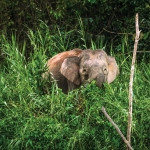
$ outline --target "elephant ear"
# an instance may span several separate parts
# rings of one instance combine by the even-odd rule
[[[108,68],[109,72],[108,73],[107,82],[109,83],[113,82],[116,77],[119,73],[119,69],[115,59],[114,57],[108,56]]]
[[[71,57],[69,57],[64,60],[62,64],[60,69],[60,73],[64,76],[70,81],[76,84],[76,85],[80,85],[79,69],[79,57],[75,56]]]

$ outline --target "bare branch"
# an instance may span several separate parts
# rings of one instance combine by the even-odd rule
[[[137,53],[150,53],[150,51],[137,51]]]
[[[134,47],[132,62],[131,69],[130,79],[129,88],[129,107],[128,118],[128,122],[127,135],[127,139],[130,144],[131,142],[131,134],[132,118],[132,110],[133,94],[133,89],[132,91],[133,87],[133,83],[134,71],[135,66],[134,68],[135,63],[137,50],[138,42],[140,38],[139,39],[140,35],[141,30],[140,32],[139,30],[138,19],[138,14],[137,12],[135,19],[136,33]]]
[[[131,33],[119,33],[106,30],[108,29],[103,28],[103,30],[105,30],[107,32],[114,34],[125,35],[126,34],[131,35],[135,35]]]
[[[118,133],[126,144],[130,150],[134,150],[133,149],[130,145],[130,144],[126,139],[124,135],[122,133],[119,128],[114,122],[111,118],[107,113],[104,107],[102,107],[102,111],[106,117],[112,124],[114,126]]]

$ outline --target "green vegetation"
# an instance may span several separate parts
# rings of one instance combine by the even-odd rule
[[[150,33],[150,5],[148,1],[142,0],[96,0],[55,0],[57,1],[49,0],[31,0],[33,1],[25,0],[0,0],[0,34],[3,33],[11,36],[11,32],[16,32],[16,38],[17,42],[22,43],[25,39],[28,44],[27,48],[28,52],[32,52],[32,48],[29,45],[30,41],[28,41],[27,35],[28,27],[34,31],[40,26],[41,19],[45,24],[47,24],[51,32],[56,33],[57,27],[65,33],[65,31],[78,30],[80,29],[80,25],[76,16],[80,16],[84,24],[85,32],[84,36],[86,40],[89,48],[90,46],[89,42],[91,38],[95,41],[98,41],[101,36],[107,38],[107,40],[112,41],[116,46],[121,41],[117,39],[120,38],[120,34],[112,34],[112,32],[117,33],[128,33],[134,37],[132,34],[134,34],[135,24],[134,18],[136,13],[139,13],[139,20],[140,28],[142,31],[141,38],[145,42],[139,45],[141,50],[144,51],[149,49]],[[75,35],[70,37],[72,42],[78,39]]]
[[[149,3],[144,0],[99,0],[68,0],[59,0],[55,1],[45,0],[21,0],[1,0],[0,3],[0,96],[0,150],[36,150],[40,149],[49,150],[122,150],[127,148],[114,128],[101,111],[102,106],[103,106],[126,137],[128,117],[128,94],[130,71],[134,41],[135,29],[135,14],[139,12],[139,24],[140,30],[142,30],[138,47],[137,59],[134,78],[133,93],[133,119],[131,144],[134,149],[139,150],[150,150],[150,88],[150,54],[149,50],[150,44],[150,7]],[[46,71],[45,64],[49,58],[56,54],[74,48],[78,48],[85,49],[89,48],[94,49],[103,49],[110,55],[115,56],[120,69],[120,73],[116,80],[109,85],[105,84],[101,89],[95,86],[94,81],[90,84],[84,85],[78,89],[71,92],[67,95],[63,94],[57,87],[56,82],[46,84],[41,78],[42,73]]]
[[[51,34],[48,27],[45,24],[41,23],[41,28],[38,28],[35,32],[28,28],[28,39],[30,44],[34,51],[30,54],[28,58],[25,57],[27,48],[26,41],[21,46],[17,44],[16,36],[13,33],[10,39],[6,37],[8,36],[2,35],[0,39],[0,44],[4,59],[0,65],[0,118],[0,150],[13,150],[30,149],[35,150],[39,149],[62,150],[113,150],[127,149],[121,138],[111,124],[102,113],[101,109],[103,105],[125,136],[127,131],[128,109],[128,91],[131,61],[132,57],[131,49],[129,45],[130,41],[128,36],[121,36],[121,42],[113,50],[113,42],[109,43],[110,47],[107,51],[110,54],[114,55],[120,67],[120,74],[114,82],[109,85],[105,83],[102,89],[95,86],[94,81],[90,84],[84,85],[79,89],[73,91],[66,95],[61,92],[53,82],[51,86],[47,86],[41,79],[41,75],[45,70],[44,66],[48,58],[59,52],[76,47],[87,48],[86,41],[84,37],[84,26],[81,20],[80,25],[81,29],[77,32],[72,30],[64,32],[60,31],[58,27],[56,34]],[[150,139],[150,89],[150,83],[149,79],[150,75],[150,63],[146,63],[146,56],[142,52],[140,61],[137,61],[134,80],[133,95],[134,93],[133,112],[132,139],[132,145],[134,149],[141,150],[146,150],[150,149],[149,141]],[[92,49],[107,47],[108,43],[101,37],[98,43],[91,40],[90,45]],[[72,42],[72,35],[76,35],[79,39]]]

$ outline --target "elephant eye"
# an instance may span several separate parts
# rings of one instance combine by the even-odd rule
[[[85,67],[83,67],[82,72],[85,76],[87,73],[87,68]]]
[[[83,72],[86,72],[87,71],[84,67],[83,70]]]
[[[103,68],[103,72],[105,75],[108,74],[107,68],[104,66]]]

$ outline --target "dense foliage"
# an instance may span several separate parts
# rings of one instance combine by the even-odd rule
[[[103,150],[116,149],[114,150],[127,149],[123,141],[109,121],[106,119],[101,110],[103,105],[113,119],[120,128],[124,135],[126,136],[128,115],[128,87],[130,70],[131,54],[125,55],[124,53],[124,49],[129,49],[127,45],[128,42],[126,37],[121,45],[122,55],[116,55],[116,59],[120,67],[120,74],[112,84],[105,84],[103,88],[98,88],[93,82],[69,93],[68,95],[63,94],[60,89],[59,90],[54,82],[49,88],[41,79],[41,75],[44,70],[44,65],[48,57],[46,53],[50,52],[50,55],[54,55],[59,48],[65,47],[67,41],[58,38],[59,30],[56,37],[47,34],[45,39],[40,37],[44,31],[33,32],[29,29],[29,39],[35,50],[30,56],[28,60],[25,59],[26,44],[24,44],[20,50],[16,41],[16,37],[12,35],[11,40],[9,40],[4,36],[1,37],[1,47],[5,56],[5,60],[3,64],[0,65],[1,72],[0,73],[0,132],[0,150],[13,149],[17,150],[24,149],[49,149],[53,150],[60,149],[77,150],[75,149],[86,150],[98,150],[105,149]],[[142,149],[146,150],[150,149],[149,142],[149,138],[150,132],[149,128],[150,124],[150,119],[149,115],[150,111],[149,107],[150,103],[150,94],[149,90],[150,84],[149,80],[150,72],[150,63],[145,64],[145,56],[142,60],[136,67],[134,82],[134,91],[132,135],[132,147],[138,150]],[[46,39],[48,39],[52,39],[49,45],[49,49],[45,50]],[[60,45],[55,46],[56,39],[60,41]],[[91,47],[96,49],[96,44],[92,42]],[[69,32],[64,34],[65,35],[73,34]],[[44,30],[49,30],[46,26]],[[113,54],[112,50],[109,51]]]
[[[128,93],[130,70],[135,30],[135,13],[139,12],[139,24],[142,31],[138,49],[136,65],[133,90],[133,114],[132,135],[131,144],[134,149],[141,150],[150,150],[149,142],[150,138],[150,108],[150,89],[149,91],[150,84],[149,80],[150,74],[150,54],[145,51],[149,51],[150,17],[150,6],[148,2],[136,0],[120,0],[116,1],[108,0],[69,0],[71,1],[63,0],[52,1],[46,0],[42,1],[38,0],[21,0],[23,1],[15,0],[1,0],[0,3],[0,82],[0,150],[40,149],[63,150],[118,150],[126,149],[126,146],[114,128],[101,111],[103,105],[125,136],[127,131],[128,111]],[[71,92],[67,95],[63,94],[55,83],[46,84],[41,78],[41,74],[48,68],[44,68],[46,61],[58,52],[65,51],[76,47],[84,49],[91,48],[91,49],[102,48],[110,55],[114,55],[120,68],[120,73],[116,80],[109,85],[105,83],[102,89],[95,86],[94,82],[83,86],[79,89]]]
[[[33,30],[35,30],[40,27],[41,21],[48,25],[51,32],[55,33],[57,29],[56,24],[62,32],[73,30],[74,31],[78,31],[80,28],[78,17],[80,16],[83,22],[85,30],[84,38],[85,38],[89,48],[91,39],[98,41],[102,37],[109,41],[113,41],[115,46],[120,44],[121,33],[125,33],[130,35],[130,39],[134,39],[134,33],[135,25],[134,18],[136,13],[139,13],[140,19],[140,28],[142,31],[141,38],[145,41],[139,45],[142,51],[149,50],[149,45],[150,37],[149,39],[150,31],[150,7],[149,3],[144,0],[133,0],[135,1],[127,0],[114,0],[116,1],[108,0],[68,0],[59,0],[55,1],[43,0],[31,0],[33,1],[25,0],[20,1],[18,0],[1,0],[0,5],[0,32],[10,35],[12,31],[16,32],[17,38],[17,42],[21,43],[25,40],[28,41],[27,35],[28,27]],[[27,47],[28,53],[32,51],[32,47],[30,47],[29,42]],[[75,41],[75,32],[73,37],[71,37],[71,41]]]

